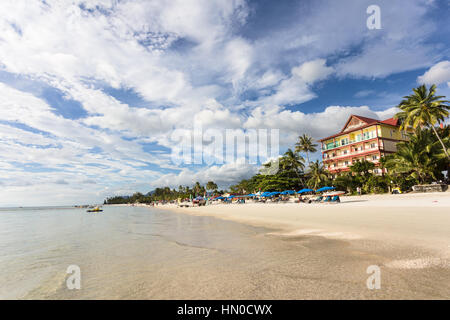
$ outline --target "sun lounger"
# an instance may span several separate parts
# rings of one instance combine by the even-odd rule
[[[321,202],[323,200],[323,196],[320,196],[315,199],[311,201],[315,202]]]
[[[331,202],[334,203],[340,203],[340,199],[339,196],[336,195],[335,197],[334,195],[330,202],[331,204]]]

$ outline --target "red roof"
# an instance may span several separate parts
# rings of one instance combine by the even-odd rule
[[[382,121],[381,121],[382,123],[390,125],[397,126],[398,124],[398,119],[390,118]]]

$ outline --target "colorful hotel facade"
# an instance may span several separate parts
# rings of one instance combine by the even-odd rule
[[[319,140],[322,144],[322,158],[325,169],[329,171],[332,175],[337,175],[341,172],[349,171],[351,165],[360,160],[365,159],[374,163],[376,167],[373,172],[376,174],[382,174],[384,169],[378,168],[380,164],[380,158],[385,155],[396,152],[396,144],[401,141],[408,140],[407,134],[399,129],[399,123],[397,119],[392,118],[385,120],[379,120],[355,115],[351,115],[342,130],[338,133],[328,137]]]

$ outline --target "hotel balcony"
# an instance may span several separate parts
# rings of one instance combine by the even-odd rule
[[[375,139],[378,137],[372,135],[361,139],[349,140],[349,142],[344,144],[342,144],[338,141],[333,143],[330,143],[326,145],[323,145],[321,149],[323,151],[331,150],[337,148],[345,146],[349,146],[357,143]]]
[[[358,145],[358,150],[350,149],[353,151],[347,150],[346,151],[348,152],[344,153],[345,152],[336,153],[335,155],[331,154],[323,154],[323,160],[334,160],[341,159],[353,156],[357,156],[357,155],[366,153],[374,151],[380,151],[384,150],[382,144],[374,144],[373,146],[367,145],[363,148],[362,149],[362,145]]]

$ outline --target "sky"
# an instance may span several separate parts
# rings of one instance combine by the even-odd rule
[[[256,173],[259,167],[240,158],[221,164],[175,164],[171,156],[175,143],[171,138],[176,130],[192,130],[195,123],[201,123],[204,129],[232,129],[241,132],[251,129],[279,129],[280,153],[294,145],[298,135],[305,133],[318,139],[338,132],[351,114],[383,119],[393,116],[402,97],[421,84],[436,84],[440,95],[450,96],[450,2],[443,0],[340,0],[269,1],[221,0],[66,0],[0,0],[0,206],[66,205],[102,202],[105,197],[131,194],[136,191],[147,192],[159,186],[175,187],[212,180],[224,188]],[[367,7],[377,5],[380,9],[381,29],[369,29]],[[311,156],[311,160],[320,159],[320,152]]]

